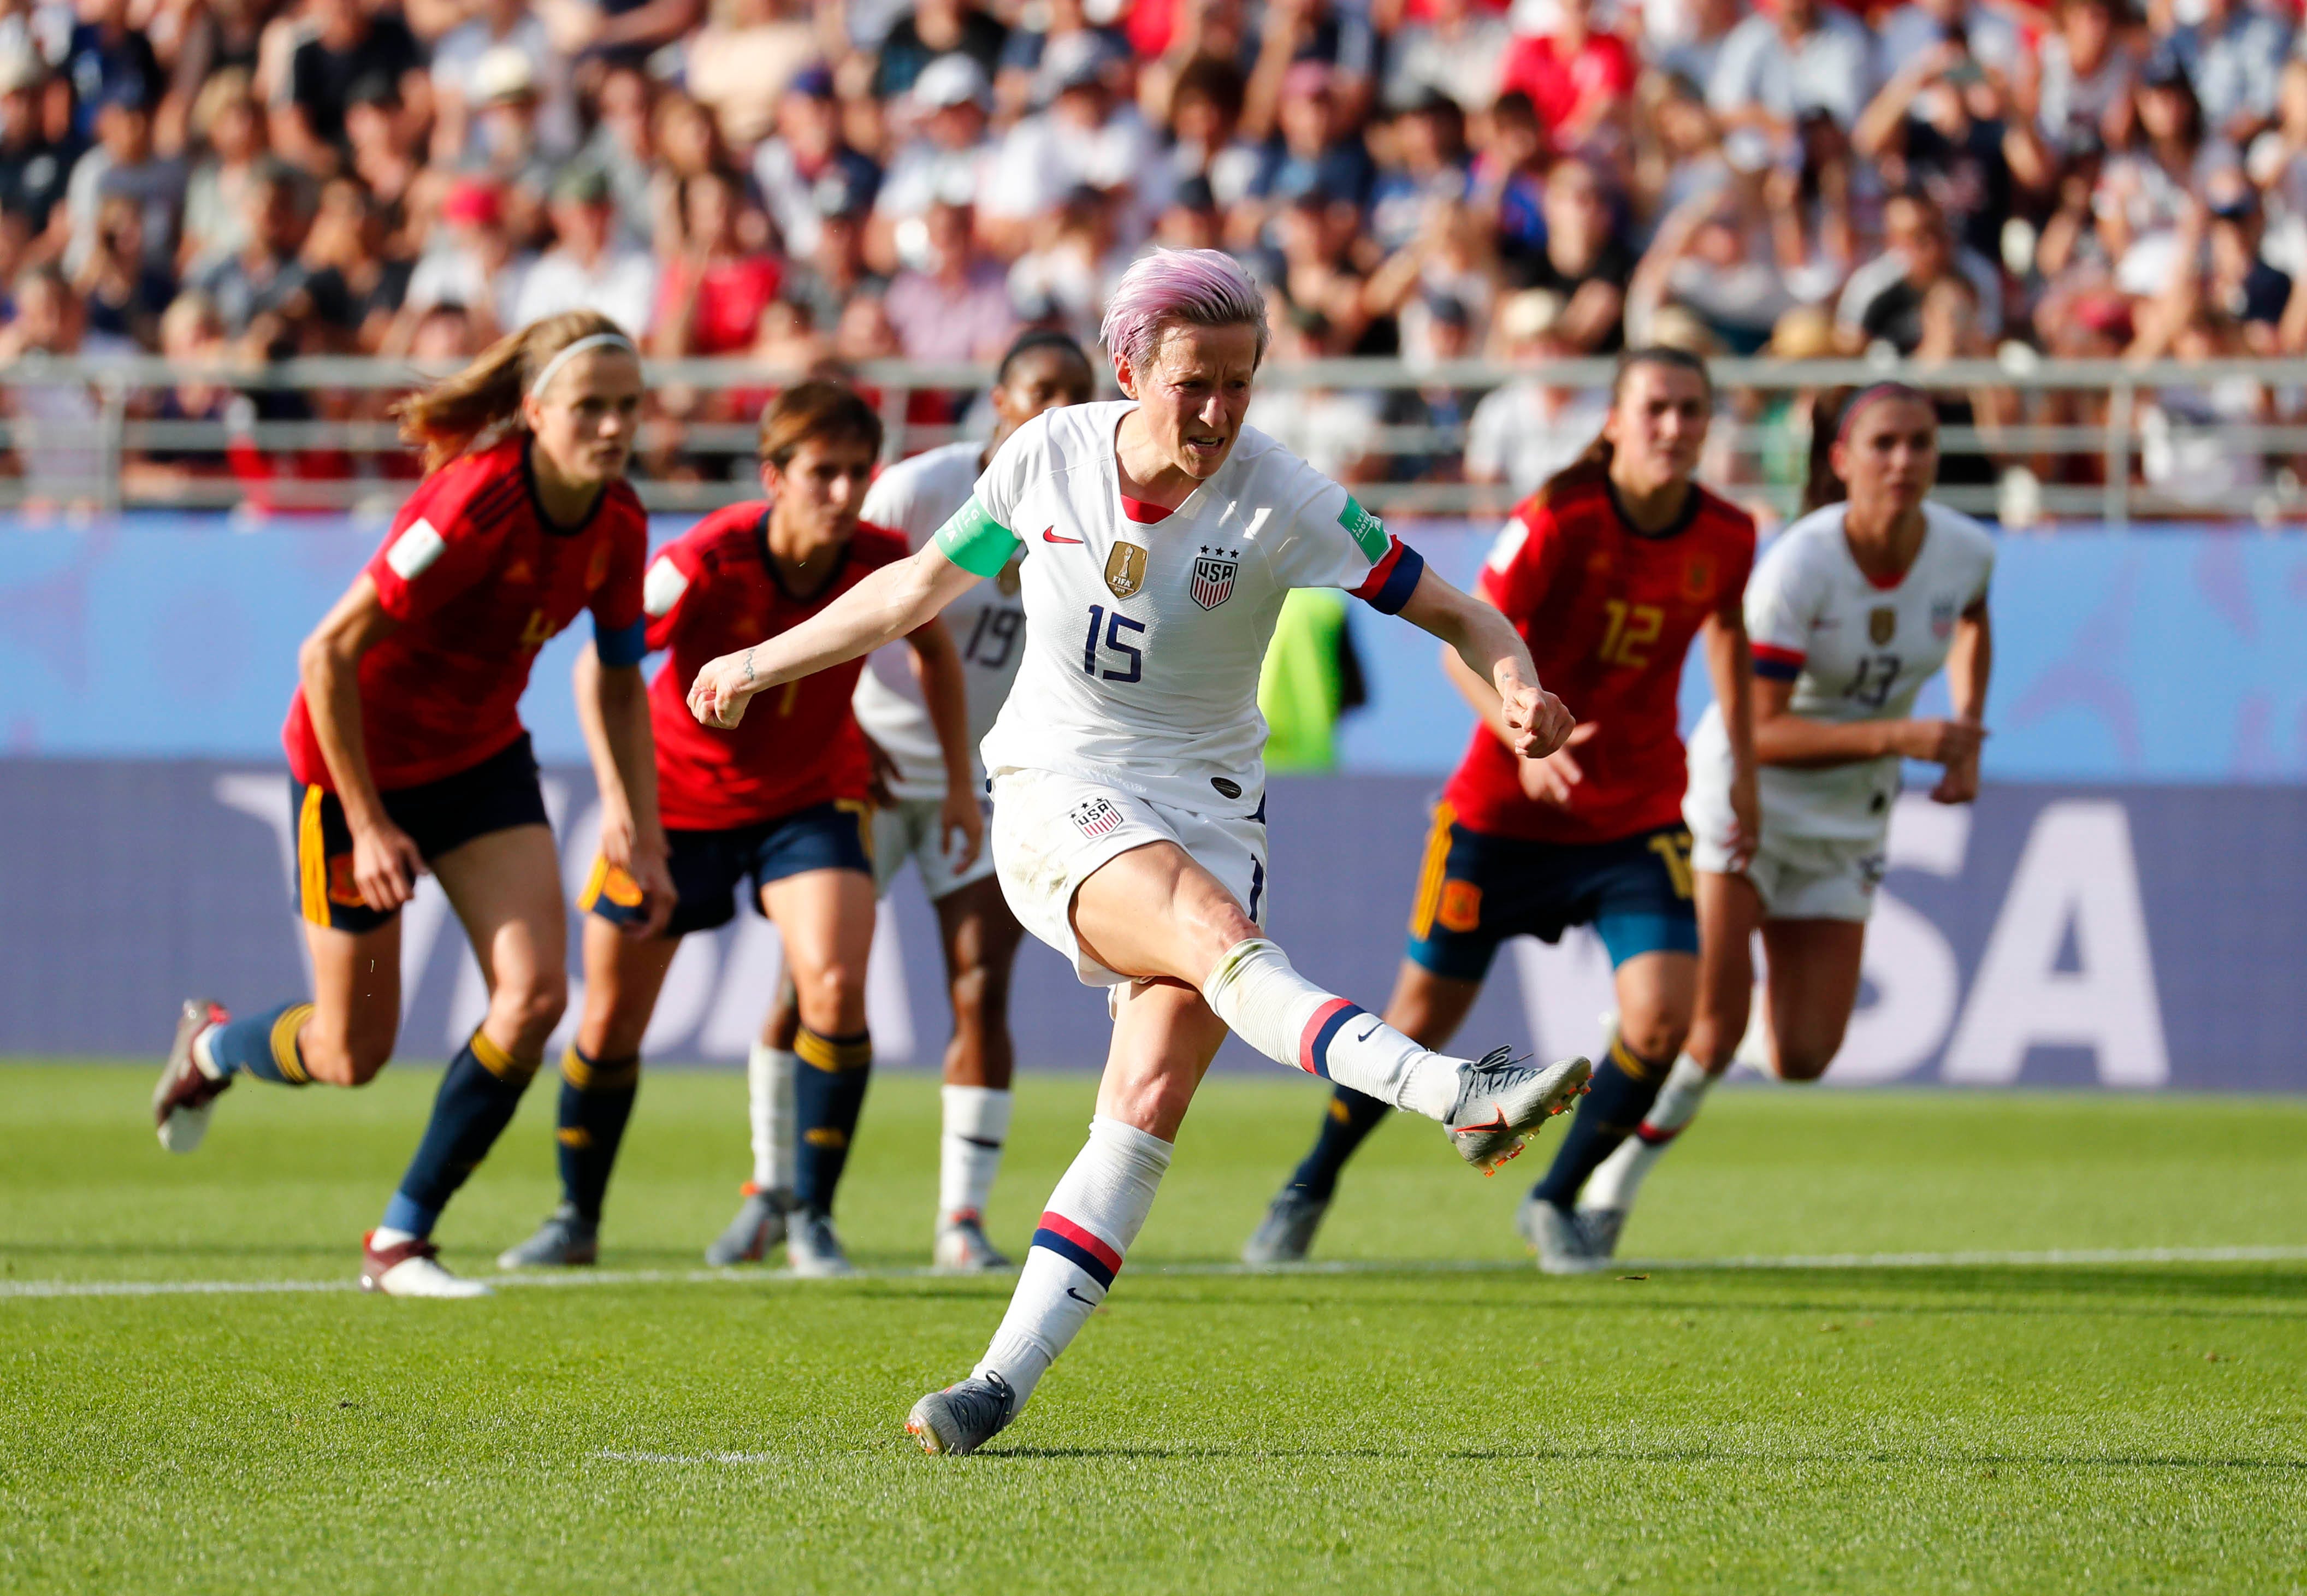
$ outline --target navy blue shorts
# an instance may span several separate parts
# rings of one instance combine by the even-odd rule
[[[432,782],[379,794],[388,819],[409,837],[428,862],[479,836],[521,826],[549,824],[529,738],[525,732],[514,743],[473,767]],[[309,922],[357,934],[378,928],[399,912],[374,910],[365,903],[353,880],[353,844],[340,801],[327,788],[290,781],[298,821],[296,847],[299,915]]]
[[[1605,944],[1614,968],[1645,952],[1697,953],[1698,943],[1690,859],[1691,834],[1679,824],[1601,844],[1557,844],[1485,835],[1456,823],[1447,804],[1437,810],[1411,923],[1407,956],[1423,967],[1444,977],[1479,982],[1502,940],[1530,934],[1551,944],[1570,926],[1592,924]]]
[[[862,801],[833,801],[753,825],[710,830],[668,829],[669,865],[678,898],[664,935],[674,938],[725,925],[735,916],[737,885],[750,879],[755,912],[759,912],[759,889],[768,883],[807,871],[831,869],[872,875],[870,812]],[[641,893],[630,875],[598,858],[578,906],[618,924],[632,923],[645,917]]]

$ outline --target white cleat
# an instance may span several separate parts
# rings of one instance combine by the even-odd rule
[[[1548,1274],[1568,1275],[1595,1273],[1608,1267],[1608,1258],[1596,1254],[1591,1240],[1576,1216],[1534,1195],[1526,1198],[1518,1214],[1518,1224],[1527,1242],[1537,1254],[1539,1269]]]
[[[371,1232],[364,1237],[364,1255],[360,1283],[364,1291],[396,1297],[462,1300],[493,1295],[488,1284],[455,1275],[437,1262],[437,1248],[429,1240],[419,1238],[377,1248]]]
[[[787,1242],[788,1260],[793,1274],[804,1278],[826,1279],[849,1276],[856,1273],[842,1246],[828,1216],[802,1212],[789,1216]]]
[[[933,1266],[941,1271],[957,1273],[999,1272],[1015,1267],[1011,1259],[999,1252],[984,1234],[980,1215],[972,1210],[939,1215],[933,1247]]]
[[[1478,1060],[1459,1065],[1459,1094],[1444,1124],[1453,1146],[1468,1163],[1488,1174],[1522,1152],[1526,1139],[1552,1116],[1567,1111],[1586,1089],[1592,1067],[1582,1056],[1545,1066],[1514,1057],[1511,1048],[1499,1047]]]

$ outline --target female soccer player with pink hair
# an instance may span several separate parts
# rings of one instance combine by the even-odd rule
[[[1082,982],[1108,988],[1116,1026],[1088,1143],[1049,1200],[1006,1317],[973,1376],[916,1403],[906,1427],[931,1453],[971,1453],[1007,1425],[1107,1291],[1145,1218],[1192,1094],[1229,1027],[1273,1058],[1442,1121],[1462,1157],[1488,1170],[1583,1088],[1586,1060],[1539,1067],[1499,1049],[1475,1063],[1436,1053],[1300,975],[1259,927],[1267,890],[1258,671],[1282,605],[1293,587],[1339,587],[1442,638],[1498,692],[1514,753],[1543,759],[1567,737],[1571,716],[1538,682],[1526,648],[1501,614],[1437,577],[1335,484],[1242,423],[1267,336],[1264,296],[1239,263],[1216,251],[1156,252],[1132,267],[1117,287],[1102,331],[1125,400],[1051,409],[1020,428],[994,453],[968,502],[913,556],[875,573],[804,624],[700,669],[689,699],[700,721],[733,726],[751,697],[907,633],[1024,550],[1026,657],[982,752],[994,798],[992,842],[1001,890],[1025,927],[1071,959]]]

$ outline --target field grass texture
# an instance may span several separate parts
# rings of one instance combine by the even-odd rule
[[[199,1154],[169,1158],[150,1137],[145,1069],[19,1063],[0,1071],[0,1587],[21,1591],[1359,1590],[2299,1590],[2307,1575],[2307,1104],[2276,1100],[1728,1090],[1655,1175],[1610,1274],[1550,1281],[1530,1268],[1511,1218],[1555,1135],[1492,1181],[1470,1174],[1424,1121],[1389,1123],[1350,1171],[1309,1270],[1255,1275],[1227,1266],[1315,1128],[1321,1093],[1290,1077],[1213,1078],[1188,1120],[1160,1201],[1111,1297],[1015,1425],[975,1459],[925,1459],[899,1430],[913,1398],[967,1371],[1001,1314],[1010,1281],[925,1275],[935,1178],[936,1085],[916,1072],[876,1080],[837,1217],[867,1279],[802,1283],[759,1268],[708,1275],[698,1252],[731,1214],[746,1166],[741,1077],[669,1071],[647,1077],[609,1210],[601,1270],[521,1284],[479,1303],[387,1302],[350,1291],[358,1248],[415,1142],[438,1072],[398,1066],[364,1093],[236,1086]],[[546,1080],[442,1226],[446,1261],[477,1274],[552,1206],[551,1088]],[[989,1228],[1013,1252],[1084,1135],[1094,1086],[1085,1076],[1027,1077]]]

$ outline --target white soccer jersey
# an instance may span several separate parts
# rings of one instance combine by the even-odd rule
[[[1292,587],[1346,588],[1390,614],[1413,591],[1424,566],[1335,484],[1256,431],[1244,427],[1224,467],[1164,519],[1135,521],[1124,505],[1115,453],[1116,429],[1136,401],[1121,400],[1054,408],[1019,429],[997,452],[964,510],[938,537],[948,558],[980,575],[1004,568],[1022,544],[1022,595],[1027,622],[1023,668],[982,751],[986,769],[1045,770],[1081,776],[1194,812],[1250,815],[1263,804],[1265,722],[1256,704],[1260,667],[1284,597]]]
[[[946,792],[945,767],[909,646],[900,639],[875,650],[858,682],[853,708],[864,731],[890,755],[899,772],[891,794],[901,799],[940,799]],[[1024,652],[1024,611],[1018,593],[1018,570],[1015,560],[991,579],[975,586],[942,613],[963,664],[971,746],[974,748],[991,727],[1017,674]],[[901,530],[917,550],[967,502],[980,472],[983,446],[974,441],[942,446],[892,466],[873,481],[862,504],[862,519]]]
[[[1762,553],[1746,588],[1745,611],[1757,674],[1793,677],[1792,711],[1837,723],[1906,718],[1925,682],[1943,666],[1958,617],[1986,595],[1994,560],[1994,539],[1976,520],[1933,503],[1925,503],[1925,536],[1914,562],[1895,588],[1878,588],[1859,570],[1843,534],[1845,505],[1829,505],[1797,521]],[[1764,766],[1758,774],[1765,847],[1786,842],[1850,843],[1883,838],[1900,785],[1901,760],[1894,756],[1821,768]],[[1728,823],[1731,755],[1718,708],[1710,705],[1689,744],[1690,786],[1686,811],[1694,828],[1705,831]]]

